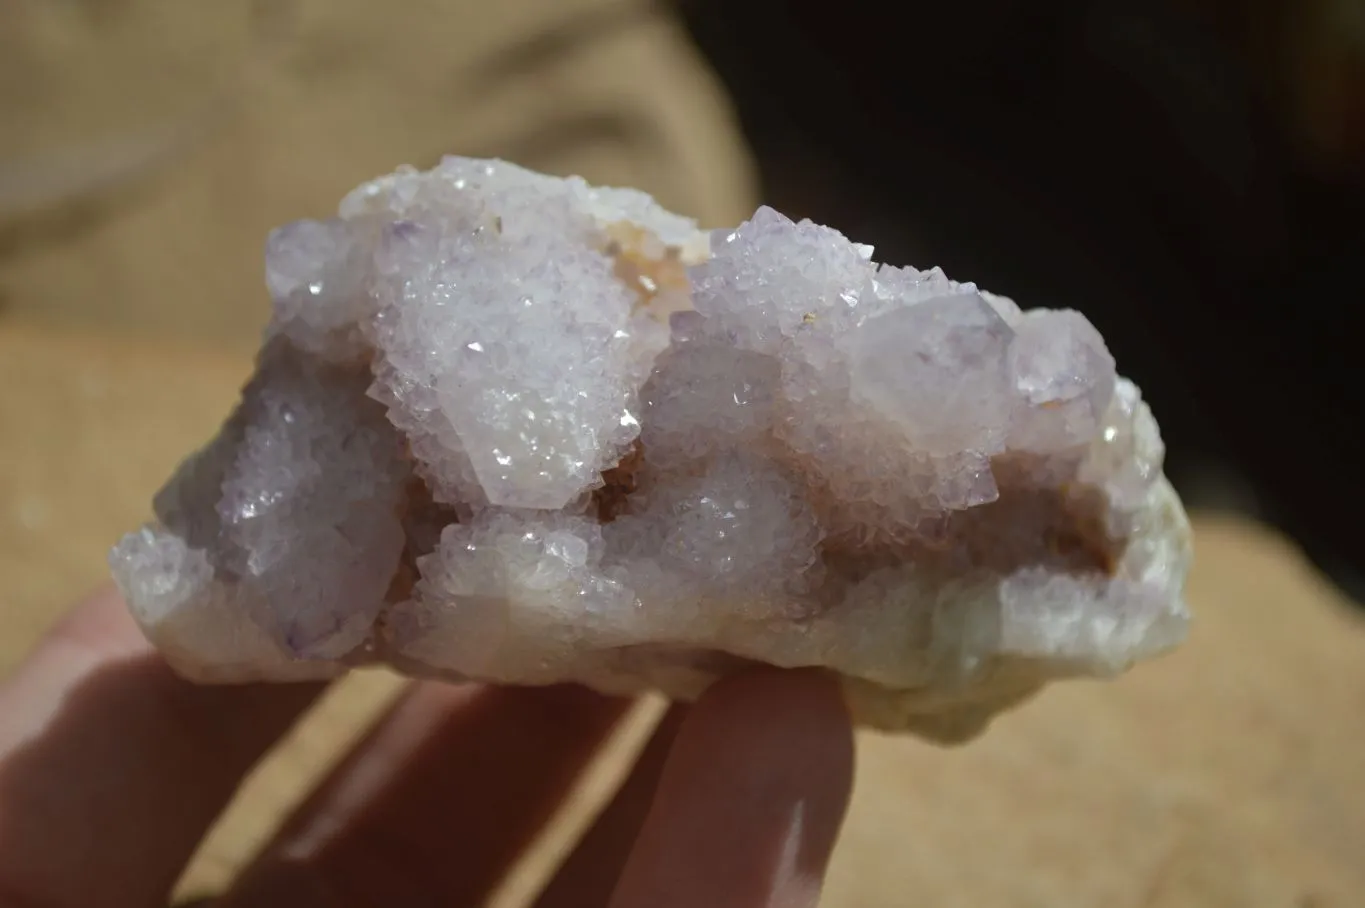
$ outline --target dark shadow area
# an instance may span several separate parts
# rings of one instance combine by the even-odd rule
[[[323,690],[320,684],[198,685],[175,676],[158,655],[150,654],[96,667],[70,689],[40,734],[5,757],[0,779],[0,906],[152,904],[165,899],[203,834],[258,758]],[[556,810],[631,703],[569,685],[535,688],[487,688],[471,693],[431,684],[423,709],[408,709],[406,730],[392,731],[392,714],[377,723],[365,742],[389,733],[389,749],[406,746],[401,772],[382,772],[383,757],[372,760],[384,781],[365,802],[353,829],[331,838],[317,860],[321,877],[386,904],[481,904]],[[269,895],[292,881],[293,865],[284,862],[251,881]],[[302,811],[335,794],[325,781]],[[354,753],[335,770],[338,778],[355,767]],[[390,895],[415,892],[422,897],[384,902]],[[255,904],[248,887],[242,902]],[[91,896],[98,887],[108,901]]]
[[[175,676],[158,655],[150,654],[101,664],[70,688],[38,736],[5,756],[0,782],[0,905],[151,904],[168,896],[183,863],[189,859],[203,831],[232,796],[242,778],[269,743],[282,734],[321,691],[318,684],[201,686]],[[97,901],[92,896],[97,887],[105,894]]]
[[[1365,262],[1365,67],[1325,69],[1337,42],[1365,41],[1330,29],[1324,2],[1219,3],[1212,0],[1077,0],[1040,4],[1017,0],[831,4],[800,0],[693,0],[681,4],[695,39],[729,86],[761,166],[767,201],[788,213],[833,224],[895,264],[934,265],[1031,306],[1070,307],[1084,311],[1108,339],[1122,370],[1142,386],[1162,425],[1169,449],[1168,472],[1192,506],[1249,510],[1289,531],[1330,575],[1363,599],[1357,514],[1365,513],[1365,486],[1357,473],[1365,454],[1359,425],[1365,400],[1353,315],[1365,300],[1357,270]]]

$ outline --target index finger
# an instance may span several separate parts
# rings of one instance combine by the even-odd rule
[[[175,881],[205,831],[231,797],[243,776],[321,690],[318,684],[221,687],[197,686],[176,676],[148,644],[115,592],[108,591],[89,599],[61,622],[0,688],[0,903],[60,908],[95,905],[122,908],[165,905]]]

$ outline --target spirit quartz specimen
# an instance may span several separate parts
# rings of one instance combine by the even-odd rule
[[[1090,323],[1076,311],[1029,310],[939,272],[884,266],[836,231],[761,208],[745,225],[707,235],[642,194],[539,175],[503,162],[449,158],[430,173],[404,169],[354,190],[333,219],[287,224],[268,238],[265,276],[275,307],[255,373],[219,436],[184,464],[155,499],[155,521],[120,541],[111,567],[141,626],[179,672],[205,683],[328,677],[360,664],[387,663],[410,675],[522,684],[578,681],[608,692],[658,691],[692,699],[715,677],[754,664],[825,667],[841,675],[857,720],[947,741],[966,739],[1053,678],[1111,675],[1180,643],[1189,618],[1181,597],[1191,540],[1180,502],[1161,472],[1163,449],[1153,417]]]

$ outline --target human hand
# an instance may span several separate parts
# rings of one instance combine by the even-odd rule
[[[317,696],[318,685],[196,686],[175,677],[141,636],[117,596],[106,592],[75,609],[0,688],[0,908],[160,908],[199,841],[248,770]],[[531,689],[417,683],[323,782],[214,908],[480,905],[551,815],[630,704],[574,687]],[[760,671],[721,681],[693,707],[673,707],[660,723],[628,778],[536,902],[537,908],[698,908],[813,907],[852,785],[853,746],[849,720],[834,683],[816,673]]]

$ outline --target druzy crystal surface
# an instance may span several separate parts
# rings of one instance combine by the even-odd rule
[[[1181,595],[1191,550],[1185,514],[1161,470],[1163,449],[1153,417],[1090,323],[1077,312],[1030,309],[935,271],[887,266],[834,230],[762,209],[740,227],[705,234],[640,193],[542,176],[503,162],[450,158],[429,173],[406,169],[357,188],[330,220],[290,223],[268,237],[265,275],[275,308],[253,378],[219,436],[187,461],[154,500],[155,521],[120,541],[110,559],[116,577],[142,627],[179,672],[206,682],[318,678],[379,661],[412,675],[526,684],[578,681],[612,693],[652,689],[691,699],[718,675],[756,664],[824,667],[841,675],[859,721],[955,741],[1057,677],[1111,675],[1179,643],[1189,620]]]

